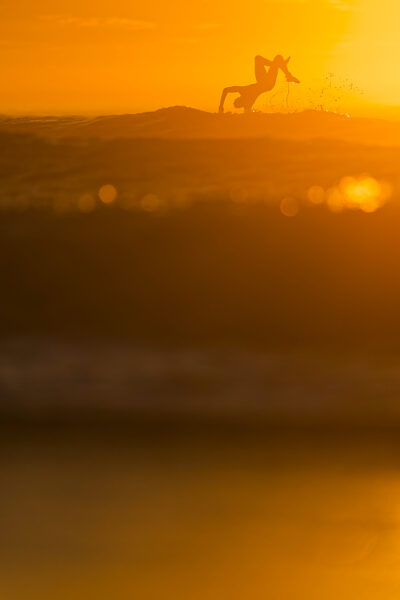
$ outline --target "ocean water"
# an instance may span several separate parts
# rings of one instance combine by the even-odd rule
[[[284,121],[289,139],[175,139],[176,128],[163,127],[168,139],[137,139],[137,118],[100,119],[86,125],[79,121],[3,122],[0,140],[0,263],[2,290],[0,301],[0,597],[8,600],[133,599],[142,600],[262,600],[398,599],[400,582],[399,308],[399,151],[395,125],[313,114],[311,133],[306,115],[263,120],[279,136]],[[371,212],[327,205],[348,176],[365,176],[374,189],[386,183],[392,191],[386,205]],[[169,111],[178,118],[178,131],[207,133],[202,126],[188,130],[181,111]],[[322,185],[325,204],[310,204],[309,189]],[[249,124],[259,136],[259,118],[250,116]],[[158,134],[158,114],[147,133]],[[119,139],[129,122],[131,139]]]
[[[95,426],[62,426],[8,427],[1,437],[0,488],[0,594],[9,600],[112,598],[165,599],[276,598],[282,599],[397,598],[400,590],[400,447],[396,431],[320,431],[187,423],[159,422]]]

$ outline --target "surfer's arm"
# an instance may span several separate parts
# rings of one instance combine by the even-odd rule
[[[239,86],[232,86],[224,88],[222,93],[219,108],[219,112],[222,113],[224,112],[224,104],[226,97],[228,93],[240,93],[241,87]]]

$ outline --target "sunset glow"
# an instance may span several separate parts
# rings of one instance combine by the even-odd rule
[[[400,73],[399,0],[219,0],[134,2],[126,0],[4,0],[2,4],[0,63],[3,84],[0,99],[0,241],[1,286],[0,371],[0,436],[2,447],[0,477],[0,600],[392,600],[399,597],[400,318],[400,297]]]
[[[392,194],[392,188],[386,181],[379,181],[368,175],[362,175],[358,177],[343,177],[338,186],[334,186],[327,191],[326,198],[327,206],[333,212],[341,212],[346,209],[353,210],[361,210],[367,213],[372,213],[385,204],[390,198]]]
[[[271,58],[278,53],[292,57],[291,65],[304,85],[290,86],[281,77],[273,96],[260,98],[256,110],[298,110],[320,107],[344,112],[386,115],[387,106],[400,102],[400,82],[393,69],[400,55],[397,26],[398,4],[393,0],[256,0],[249,11],[243,10],[243,5],[222,0],[212,4],[207,0],[195,5],[172,0],[167,4],[160,1],[139,6],[123,0],[114,3],[64,0],[55,5],[48,0],[39,0],[34,5],[26,0],[15,3],[6,0],[2,14],[0,56],[3,81],[8,81],[1,94],[1,112],[72,113],[139,112],[176,104],[187,105],[212,111],[217,110],[218,96],[223,85],[246,84],[254,80],[253,57],[258,54]]]

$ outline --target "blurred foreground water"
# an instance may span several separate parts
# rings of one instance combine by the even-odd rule
[[[397,598],[400,591],[400,450],[398,412],[400,369],[394,356],[373,357],[369,354],[271,352],[238,348],[196,348],[139,346],[130,342],[19,338],[4,340],[0,346],[0,488],[0,594],[8,600],[102,599],[131,597],[146,600],[166,599],[275,598],[286,599]]]
[[[139,343],[132,340],[102,339],[93,340],[25,337],[0,340],[0,421],[24,424],[62,422],[133,422],[138,418],[154,419],[173,418],[216,420],[223,423],[252,424],[256,422],[278,426],[316,426],[369,428],[400,427],[400,360],[397,354],[314,349],[269,349],[234,346],[171,346]]]
[[[400,544],[399,481],[400,447],[396,432],[273,429],[244,425],[228,426],[162,420],[115,426],[53,426],[8,428],[1,433],[0,495],[0,594],[8,600],[95,599],[123,598],[158,599],[278,598],[282,599],[397,598],[400,591]]]

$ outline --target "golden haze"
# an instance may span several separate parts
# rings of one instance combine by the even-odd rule
[[[3,113],[91,113],[144,111],[179,104],[215,111],[222,86],[251,83],[254,79],[253,60],[256,54],[271,57],[278,53],[292,56],[292,68],[302,81],[302,85],[289,87],[282,79],[273,94],[263,95],[255,108],[263,110],[294,110],[322,106],[331,110],[371,114],[390,114],[385,107],[400,102],[400,82],[395,80],[394,69],[400,49],[395,17],[400,7],[392,0],[256,0],[248,10],[239,2],[203,0],[195,4],[178,1],[133,4],[125,0],[94,3],[88,0],[53,3],[48,0],[39,0],[35,5],[25,0],[15,3],[7,0],[3,6],[0,57],[4,85],[0,107]]]

